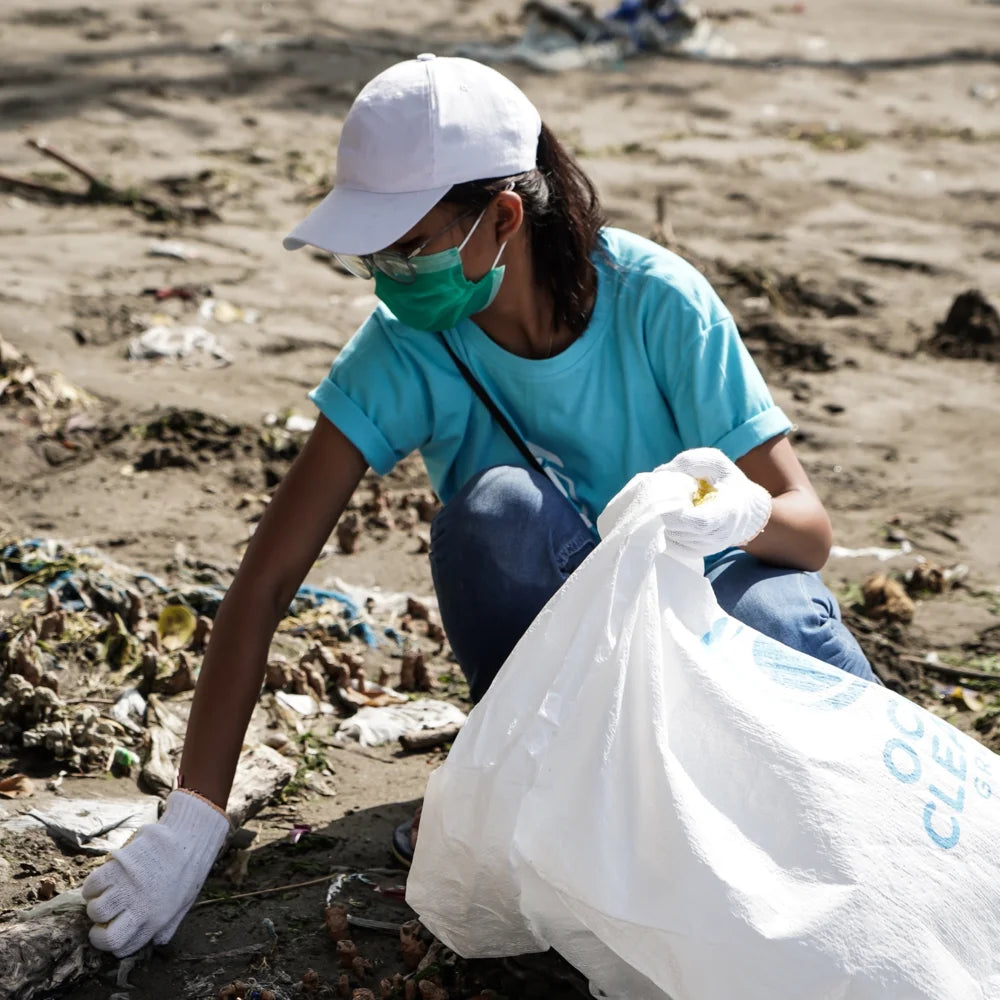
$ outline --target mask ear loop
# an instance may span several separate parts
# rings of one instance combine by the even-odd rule
[[[465,237],[456,249],[460,252],[468,242],[483,218],[488,207],[487,205],[481,212]]]
[[[481,212],[465,237],[456,249],[461,252],[477,228],[485,214],[489,206],[487,204]],[[495,268],[508,242],[504,241],[499,250],[490,269]],[[515,181],[510,181],[500,193],[505,193],[513,190],[515,186]]]
[[[490,270],[493,270],[497,265],[507,244],[506,240],[501,245],[495,258],[491,266]],[[515,187],[515,181],[510,181],[500,193],[504,193],[512,191]]]

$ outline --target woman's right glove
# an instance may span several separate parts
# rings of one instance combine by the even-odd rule
[[[82,887],[89,918],[95,922],[89,933],[91,945],[121,958],[134,952],[151,940],[157,945],[169,941],[194,901],[230,831],[229,819],[223,811],[207,800],[189,791],[177,789],[168,796],[164,814],[157,823],[143,826],[124,847],[112,853],[111,859],[88,876]]]
[[[664,524],[672,544],[695,556],[706,556],[733,546],[743,546],[763,530],[772,514],[772,498],[765,488],[750,479],[720,450],[713,448],[697,448],[682,452],[668,463],[657,468],[653,473],[682,473],[691,477],[696,490],[691,503],[664,514]]]

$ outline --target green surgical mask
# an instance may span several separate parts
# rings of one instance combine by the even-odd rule
[[[502,245],[490,270],[479,281],[471,281],[465,276],[460,252],[469,240],[485,213],[484,209],[460,245],[437,253],[410,258],[416,276],[412,283],[402,283],[377,270],[374,275],[376,295],[403,324],[418,330],[433,332],[453,328],[461,321],[487,308],[494,300],[501,286],[505,268],[497,265],[506,244]]]

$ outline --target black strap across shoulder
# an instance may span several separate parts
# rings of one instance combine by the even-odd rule
[[[496,420],[498,424],[528,463],[530,467],[541,474],[546,475],[542,466],[528,448],[526,444],[467,366],[457,355],[440,331],[438,335],[462,376]]]

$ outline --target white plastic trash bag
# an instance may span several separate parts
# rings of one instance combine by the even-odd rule
[[[1000,767],[998,757],[938,718],[893,693],[781,646],[723,614],[697,560],[674,556],[659,513],[691,502],[695,481],[685,475],[661,471],[638,476],[609,505],[599,523],[604,540],[546,607],[512,654],[429,783],[406,897],[429,930],[465,957],[502,956],[556,948],[609,997],[642,1000],[994,1000],[1000,996]]]

